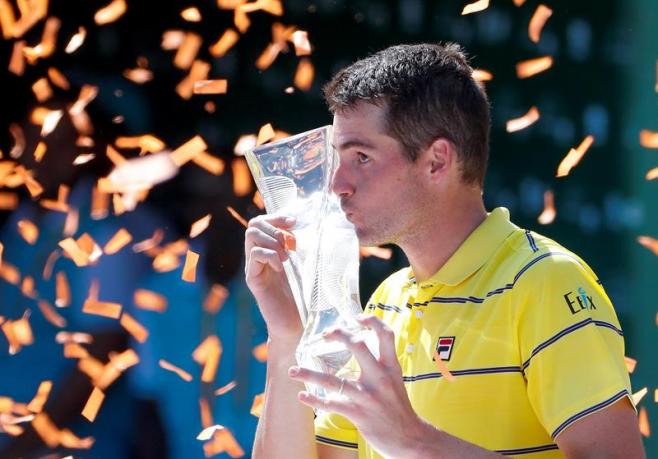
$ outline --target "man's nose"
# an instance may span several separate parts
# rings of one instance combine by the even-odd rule
[[[333,193],[340,197],[345,197],[350,196],[353,192],[353,188],[349,179],[349,174],[344,165],[339,164],[335,172],[331,185],[331,189]]]

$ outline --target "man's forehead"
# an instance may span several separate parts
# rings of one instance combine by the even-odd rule
[[[340,144],[350,141],[362,141],[386,134],[385,112],[381,107],[367,102],[363,102],[353,107],[336,112],[333,119],[334,139],[335,145],[340,147]]]

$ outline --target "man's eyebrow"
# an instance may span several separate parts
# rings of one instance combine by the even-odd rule
[[[357,147],[369,149],[375,149],[374,145],[362,140],[358,140],[348,140],[344,142],[337,147],[333,143],[332,146],[335,149],[344,150]]]

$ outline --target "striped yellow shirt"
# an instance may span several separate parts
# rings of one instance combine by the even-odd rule
[[[442,268],[428,280],[417,284],[409,267],[394,273],[377,288],[367,306],[367,311],[379,317],[395,331],[397,355],[402,368],[402,377],[412,406],[420,416],[445,432],[482,447],[505,455],[526,458],[562,458],[554,439],[574,422],[631,394],[630,381],[625,367],[623,335],[612,304],[594,273],[580,258],[550,239],[520,228],[510,222],[508,210],[499,207],[471,234]],[[316,437],[319,442],[339,447],[357,449],[360,459],[380,458],[349,421],[331,412],[316,418]],[[435,350],[455,378],[452,382],[443,377],[433,357]]]

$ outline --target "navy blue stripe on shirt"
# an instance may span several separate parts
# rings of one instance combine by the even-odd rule
[[[394,311],[400,313],[402,313],[402,309],[400,307],[393,305],[387,305],[380,303],[374,304],[370,303],[372,304],[368,304],[367,308],[368,310],[381,309],[387,311]]]
[[[333,439],[326,437],[318,435],[316,435],[316,440],[322,443],[323,443],[335,446],[340,446],[354,449],[358,449],[358,444],[356,443],[347,442]]]
[[[623,336],[623,332],[613,325],[603,321],[595,321],[590,318],[588,318],[571,325],[557,333],[534,348],[529,358],[524,362],[522,366],[524,373],[530,363],[531,359],[541,351],[565,336],[573,332],[590,324],[607,328],[612,329],[621,336]]]
[[[572,416],[559,425],[551,435],[553,439],[560,433],[570,425],[574,422],[587,415],[604,408],[614,403],[629,394],[625,388],[608,399],[603,401]]]
[[[538,452],[553,450],[557,450],[558,446],[555,444],[550,444],[544,445],[534,447],[520,448],[516,449],[498,450],[494,451],[503,455],[517,455],[528,454]]]
[[[536,244],[534,239],[529,230],[525,230],[525,235],[533,252],[537,252],[539,250]]]
[[[517,366],[506,366],[504,367],[497,367],[481,368],[450,371],[452,375],[456,377],[460,376],[505,373],[522,373],[521,367]],[[434,373],[429,373],[410,376],[403,376],[403,382],[414,382],[427,379],[435,379],[443,377],[441,373],[433,372]]]

